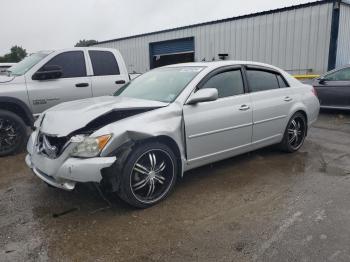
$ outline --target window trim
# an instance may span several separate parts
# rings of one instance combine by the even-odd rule
[[[327,73],[322,77],[325,81],[330,82],[349,82],[350,80],[330,80],[326,78],[328,76],[332,74],[338,73],[339,71],[347,69],[350,69],[350,67],[343,67]]]
[[[44,67],[45,66],[53,59],[62,54],[64,54],[74,52],[80,52],[84,55],[83,56],[85,71],[85,76],[79,76],[65,77],[61,77],[57,79],[67,79],[76,78],[80,78],[89,77],[88,72],[86,60],[85,53],[83,50],[71,50],[69,51],[65,51],[55,55],[56,56],[51,57],[49,61],[48,61],[39,68],[34,74]]]
[[[249,92],[250,93],[267,92],[265,91],[277,90],[290,87],[290,85],[283,75],[277,70],[271,68],[258,65],[245,65],[243,70],[245,75]],[[247,71],[250,71],[248,70],[260,71],[267,72],[265,73],[270,73],[275,75],[278,86],[278,88],[270,89],[266,90],[254,91],[252,90],[248,80]],[[286,87],[281,87],[277,78],[277,75],[279,75],[285,83],[286,85]]]
[[[197,84],[193,93],[194,93],[200,89],[213,77],[218,74],[230,71],[234,71],[238,70],[241,72],[243,87],[243,93],[235,95],[233,95],[225,97],[218,98],[217,100],[231,98],[231,97],[235,97],[240,95],[244,95],[248,93],[247,85],[245,79],[244,73],[242,69],[242,65],[228,65],[230,66],[225,66],[218,68],[215,69],[210,72]]]
[[[87,52],[91,63],[91,67],[92,75],[90,76],[96,77],[113,76],[119,76],[121,75],[120,68],[118,61],[118,60],[113,52],[106,50],[88,50],[88,52]],[[115,60],[116,64],[117,64],[118,74],[109,74],[99,75],[95,75],[94,69],[93,60],[90,54],[90,52],[106,52],[111,54]]]
[[[282,76],[279,72],[278,74],[275,74],[278,82],[279,88],[288,88],[291,86],[289,84],[283,76],[283,74]],[[284,87],[281,87],[279,81],[278,80],[278,76],[280,76],[285,85]]]

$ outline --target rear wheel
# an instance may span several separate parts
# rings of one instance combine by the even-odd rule
[[[3,110],[0,110],[0,156],[4,156],[16,153],[23,149],[27,139],[27,128],[23,120],[17,115],[11,112]]]
[[[286,152],[294,152],[300,149],[304,142],[306,136],[307,126],[306,120],[304,115],[302,113],[298,112],[292,116],[287,125],[284,135],[283,139],[280,145],[282,150]]]
[[[117,194],[125,201],[131,205],[138,208],[146,208],[159,202],[168,196],[175,184],[178,170],[178,167],[175,155],[167,145],[155,142],[151,142],[149,143],[137,145],[127,160],[121,175],[120,187]]]

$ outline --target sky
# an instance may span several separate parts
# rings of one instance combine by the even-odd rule
[[[0,0],[0,55],[8,53],[12,45],[20,45],[30,53],[41,50],[55,49],[72,47],[81,39],[94,39],[100,41],[149,32],[215,20],[263,11],[309,2],[313,0],[184,0]]]

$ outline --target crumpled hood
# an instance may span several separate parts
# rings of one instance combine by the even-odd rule
[[[84,127],[97,118],[110,112],[113,112],[137,109],[149,109],[163,107],[168,105],[168,103],[124,97],[105,96],[103,97],[99,97],[80,100],[63,103],[51,108],[44,112],[38,120],[39,124],[42,121],[40,129],[43,133],[60,136],[66,136],[74,131],[75,131]]]
[[[7,83],[12,81],[16,78],[14,76],[2,75],[0,75],[0,84],[3,83]]]

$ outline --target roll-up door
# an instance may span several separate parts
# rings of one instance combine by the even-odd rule
[[[194,39],[192,36],[187,38],[177,39],[159,42],[150,43],[150,69],[171,64],[181,63],[188,62],[194,62]]]

